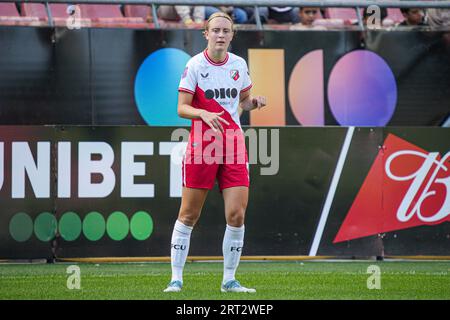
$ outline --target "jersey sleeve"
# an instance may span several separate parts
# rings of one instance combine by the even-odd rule
[[[178,91],[188,92],[189,93],[194,94],[197,84],[197,78],[196,74],[195,65],[192,59],[187,63],[180,80]]]
[[[244,71],[242,76],[243,78],[241,93],[249,90],[252,88],[252,82],[249,73],[247,63],[246,64],[245,60],[242,60],[243,67],[243,71]]]

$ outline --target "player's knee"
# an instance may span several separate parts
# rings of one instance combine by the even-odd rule
[[[227,217],[228,215],[228,219],[227,223],[232,226],[235,227],[239,227],[243,225],[244,224],[245,214],[245,209],[244,207],[240,207],[238,208],[234,208],[228,212]]]
[[[195,210],[190,210],[184,209],[186,210],[181,210],[177,219],[185,225],[190,226],[194,226],[198,220],[199,216],[199,213],[194,211]]]

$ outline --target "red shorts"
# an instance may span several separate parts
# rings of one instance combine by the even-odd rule
[[[183,186],[190,188],[213,189],[217,177],[219,189],[221,191],[227,188],[239,186],[249,187],[249,168],[247,152],[245,149],[235,153],[223,152],[216,153],[212,152],[212,157],[204,154],[208,152],[208,147],[211,151],[211,144],[195,145],[198,143],[194,143],[189,139],[188,145],[182,165],[182,172]]]

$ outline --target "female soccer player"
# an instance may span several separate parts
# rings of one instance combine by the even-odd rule
[[[188,253],[191,233],[199,217],[208,192],[213,188],[216,178],[223,196],[225,208],[225,215],[227,224],[223,241],[224,271],[221,292],[255,292],[255,289],[243,287],[235,278],[235,273],[238,266],[243,246],[244,234],[244,220],[248,197],[249,178],[247,154],[239,119],[239,107],[247,111],[266,106],[266,97],[251,97],[250,90],[252,86],[246,62],[241,58],[227,51],[234,34],[232,19],[225,13],[219,12],[210,16],[206,23],[204,34],[208,44],[206,49],[189,60],[180,81],[178,103],[178,113],[180,117],[192,119],[192,125],[186,153],[183,162],[183,185],[181,205],[178,217],[174,227],[171,242],[171,255],[172,279],[164,292],[176,292],[181,291],[183,283],[182,273]]]

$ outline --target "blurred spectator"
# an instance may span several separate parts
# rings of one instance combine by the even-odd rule
[[[433,28],[446,27],[450,27],[450,9],[438,8],[435,8],[427,10],[428,24]]]
[[[247,23],[248,19],[248,17],[247,13],[243,8],[230,6],[212,7],[214,6],[206,6],[205,9],[205,18],[207,19],[214,13],[222,11],[222,12],[226,13],[231,17],[232,17],[234,22],[237,24],[242,24]]]
[[[402,26],[425,26],[426,24],[424,20],[424,13],[422,9],[418,8],[400,8],[400,10],[404,18],[402,22],[397,25]]]
[[[431,28],[444,28],[445,32],[442,32],[442,38],[446,47],[448,53],[450,54],[450,32],[448,31],[450,27],[450,9],[438,8],[433,9],[428,9],[427,11],[428,23]]]
[[[194,26],[199,25],[203,26],[205,18],[205,6],[178,6],[160,5],[157,11],[158,17],[165,20],[174,21],[181,21],[187,26]]]
[[[294,25],[289,29],[294,30],[304,30],[313,29],[322,30],[326,30],[326,27],[322,26],[316,26],[314,25],[314,21],[320,17],[320,9],[315,7],[300,7],[299,10],[300,23]]]
[[[255,24],[256,23],[255,8],[253,7],[244,7],[245,12],[246,11],[248,18],[248,19],[247,23],[251,24]],[[258,7],[259,16],[260,16],[261,23],[267,23],[269,18],[269,8],[267,7]]]
[[[299,10],[298,8],[288,7],[269,7],[269,19],[273,19],[274,20],[278,23],[299,23],[300,21],[299,14]]]

